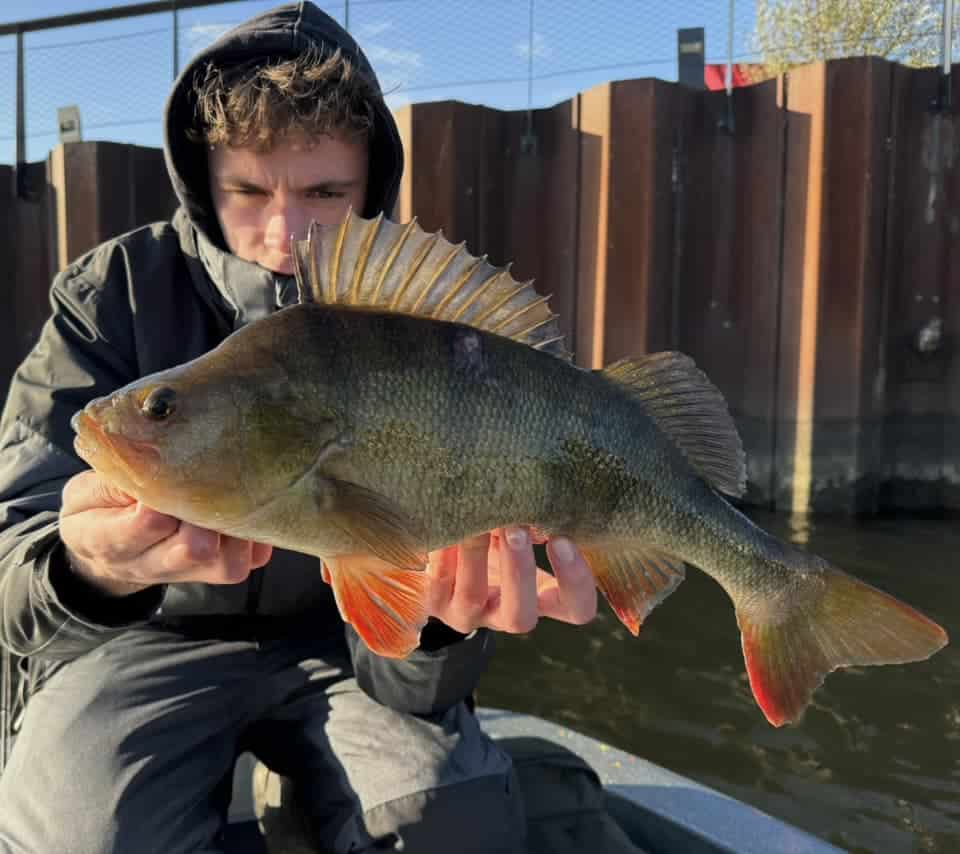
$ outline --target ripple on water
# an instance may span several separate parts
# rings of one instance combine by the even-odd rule
[[[480,702],[531,713],[566,725],[724,791],[853,852],[926,852],[946,854],[960,853],[960,727],[960,653],[951,646],[927,662],[902,667],[858,668],[829,676],[799,726],[776,729],[767,725],[752,699],[744,670],[733,611],[723,590],[700,572],[691,571],[683,585],[649,618],[638,639],[632,638],[606,610],[590,626],[575,628],[543,620],[528,639],[501,636],[496,660],[481,684]],[[907,601],[941,623],[953,637],[960,637],[960,524],[922,520],[847,522],[820,519],[798,526],[807,546],[847,571]],[[789,537],[788,519],[766,515],[757,522],[778,535]]]

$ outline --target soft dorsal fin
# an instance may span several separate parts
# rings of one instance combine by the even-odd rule
[[[745,455],[738,432],[722,395],[690,358],[682,353],[667,351],[615,362],[602,371],[606,376],[628,388],[633,396],[641,400],[664,433],[674,440],[698,474],[717,490],[733,496],[742,496],[746,487]]]
[[[467,252],[463,244],[453,245],[440,232],[426,233],[414,219],[402,226],[381,216],[366,220],[350,211],[338,226],[320,227],[312,223],[306,240],[293,240],[292,252],[301,299],[332,305],[355,306],[412,314],[440,320],[456,321],[510,338],[570,361],[556,318],[547,305],[547,298],[537,292],[530,281],[518,283],[505,268],[499,268]]]

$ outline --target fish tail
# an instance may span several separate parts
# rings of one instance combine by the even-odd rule
[[[906,604],[824,563],[811,571],[797,573],[781,596],[764,597],[743,593],[734,596],[746,667],[754,696],[769,722],[775,726],[798,720],[817,688],[831,671],[845,666],[895,664],[927,659],[948,642],[947,634],[941,627]]]

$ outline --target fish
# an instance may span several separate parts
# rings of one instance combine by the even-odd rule
[[[839,667],[904,663],[926,659],[948,643],[945,629],[916,610],[810,553],[762,530],[734,505],[746,486],[745,452],[724,398],[690,357],[675,350],[637,355],[596,370],[576,366],[547,300],[532,285],[417,224],[359,217],[351,210],[336,227],[311,226],[306,239],[292,241],[299,301],[238,329],[208,353],[91,401],[73,416],[76,453],[102,476],[147,506],[202,527],[317,557],[326,570],[341,614],[376,654],[402,659],[415,649],[427,618],[427,553],[504,526],[526,526],[545,538],[564,536],[576,543],[610,608],[632,634],[683,580],[689,564],[717,580],[732,601],[751,690],[766,719],[774,726],[797,722],[826,675]]]

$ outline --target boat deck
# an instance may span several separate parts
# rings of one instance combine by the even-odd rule
[[[498,740],[538,738],[558,745],[577,755],[596,771],[606,791],[608,811],[640,850],[652,854],[679,852],[686,854],[837,854],[842,851],[826,842],[742,802],[650,762],[562,726],[536,717],[487,707],[477,711],[484,729]],[[227,851],[231,854],[266,854],[266,848],[255,824],[250,784],[254,758],[247,753],[240,758],[234,780],[234,795],[231,807]]]

